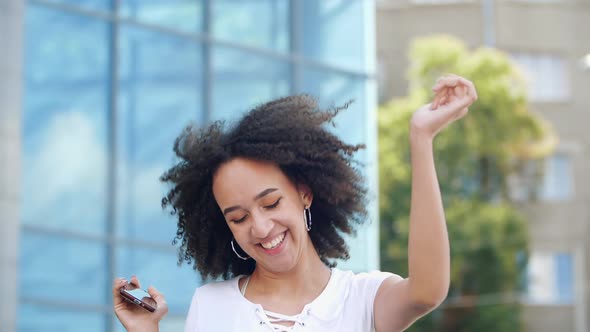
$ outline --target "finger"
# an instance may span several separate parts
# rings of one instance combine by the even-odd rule
[[[459,77],[460,82],[467,87],[466,91],[466,95],[470,96],[472,99],[472,101],[476,101],[478,98],[477,92],[473,82],[461,77]]]
[[[442,107],[440,111],[444,113],[448,113],[445,115],[452,118],[454,118],[461,112],[465,109],[469,107],[473,102],[470,97],[464,97],[462,98],[457,98],[453,103],[449,103],[443,106],[445,106],[446,107]]]
[[[461,85],[456,86],[453,90],[454,95],[458,98],[461,98],[465,96],[465,94],[466,86],[465,86],[461,84]]]
[[[436,109],[440,104],[440,100],[446,93],[445,89],[440,91],[435,94],[435,95],[431,104],[431,109]]]
[[[168,310],[167,303],[165,298],[163,294],[158,291],[153,285],[148,288],[148,292],[157,304],[157,306],[156,310],[165,314]]]
[[[453,93],[449,93],[449,95],[447,97],[447,103],[453,103],[457,100],[458,96]]]
[[[135,285],[139,288],[141,288],[141,285],[137,277],[136,276],[132,276],[131,281],[131,283]]]
[[[450,73],[449,74],[445,74],[439,77],[436,81],[436,83],[439,83],[449,78],[458,77],[458,75]]]
[[[444,105],[448,102],[449,98],[449,96],[448,95],[444,95],[439,101],[438,107],[439,106]]]
[[[445,87],[455,87],[460,81],[459,82],[460,77],[455,75],[450,75],[444,77],[439,80],[433,88],[434,91],[437,91]]]
[[[125,278],[116,278],[113,283],[112,291],[113,293],[113,300],[115,305],[120,303],[124,301],[120,293],[120,289],[125,286],[128,282]]]

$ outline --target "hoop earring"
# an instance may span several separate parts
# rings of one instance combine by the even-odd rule
[[[236,255],[238,257],[243,260],[248,260],[250,257],[249,256],[245,257],[243,257],[239,254],[238,253],[235,248],[234,244],[233,239],[230,241],[232,249]]]
[[[312,220],[310,208],[304,208],[304,220],[306,228],[308,232],[311,230]]]

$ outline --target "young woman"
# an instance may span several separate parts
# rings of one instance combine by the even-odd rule
[[[252,110],[227,131],[221,121],[202,129],[187,128],[176,141],[174,149],[181,161],[162,176],[162,180],[171,184],[172,188],[163,200],[163,206],[169,206],[178,217],[177,239],[181,240],[181,259],[192,262],[203,278],[221,278],[225,281],[212,282],[195,290],[184,331],[402,331],[419,318],[437,307],[446,297],[449,285],[450,256],[444,213],[433,157],[433,141],[438,132],[468,113],[468,107],[478,98],[473,84],[460,76],[448,75],[439,79],[433,89],[436,95],[432,102],[414,112],[410,125],[412,170],[412,198],[410,218],[409,276],[405,279],[388,272],[354,273],[334,268],[333,260],[348,258],[348,250],[342,235],[350,232],[365,220],[365,191],[360,173],[353,165],[352,155],[363,146],[346,144],[324,128],[342,108],[324,111],[318,110],[314,100],[305,96],[287,97],[264,104]],[[127,331],[158,331],[158,323],[168,311],[164,296],[152,287],[148,290],[158,306],[153,314],[123,300],[118,290],[128,282],[118,278],[113,285],[114,311]],[[140,284],[134,276],[132,283]]]

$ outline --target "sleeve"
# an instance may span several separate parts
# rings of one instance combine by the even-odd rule
[[[385,279],[392,277],[395,278],[402,279],[400,276],[389,272],[375,271],[368,272],[355,275],[356,283],[356,296],[360,299],[364,299],[365,315],[366,319],[370,320],[372,326],[374,321],[374,302],[379,288]]]
[[[384,272],[375,270],[370,272],[358,274],[357,277],[362,280],[361,284],[363,288],[363,291],[368,301],[370,301],[371,307],[373,303],[376,296],[378,290],[380,286],[384,280],[390,277],[396,277],[402,279],[398,275],[388,272]]]
[[[199,289],[195,290],[195,291],[191,301],[185,324],[184,332],[198,332],[197,326],[198,318],[198,297]]]

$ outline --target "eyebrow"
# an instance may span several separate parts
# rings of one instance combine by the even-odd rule
[[[268,188],[257,194],[254,198],[255,201],[260,199],[265,196],[273,192],[279,190],[276,188]],[[232,206],[227,208],[223,210],[223,214],[225,215],[233,211],[241,208],[241,206],[237,205],[236,206]]]

